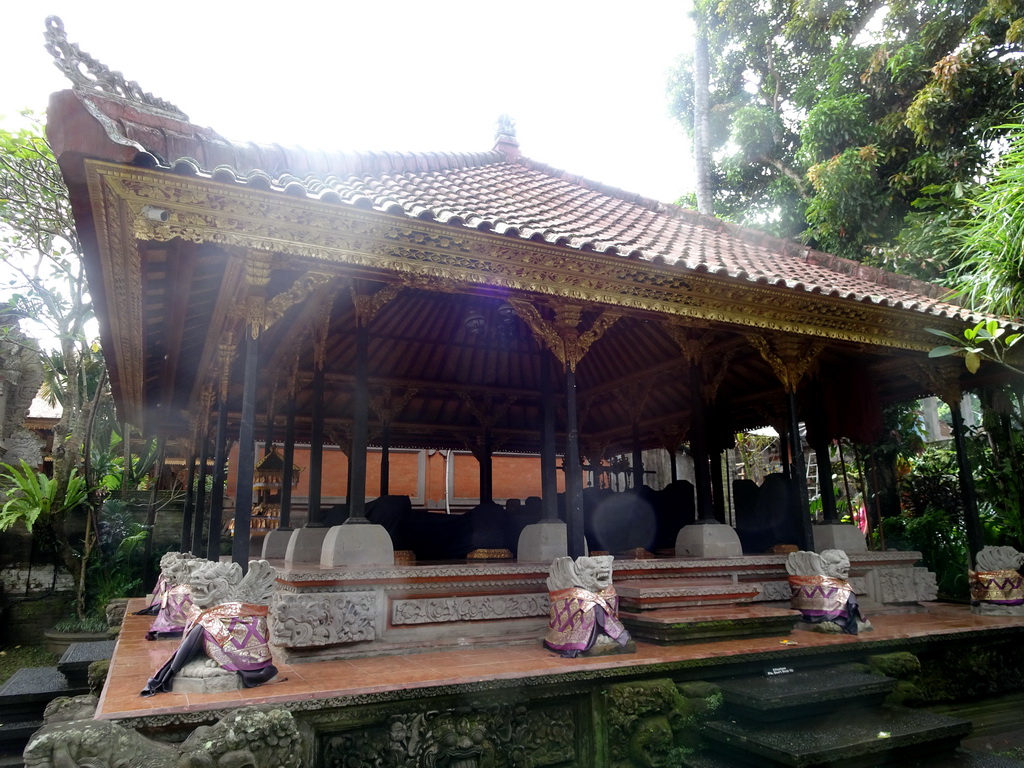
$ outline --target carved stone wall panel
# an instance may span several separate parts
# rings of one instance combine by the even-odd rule
[[[577,708],[567,705],[508,702],[484,707],[456,706],[446,708],[412,709],[392,714],[382,721],[339,733],[326,732],[320,735],[317,764],[329,768],[404,768],[408,766],[471,766],[475,768],[505,768],[559,766],[574,764],[578,754],[577,741],[579,728]]]
[[[876,571],[878,594],[877,599],[884,604],[905,603],[912,603],[917,601],[917,592],[913,568],[881,568]]]
[[[450,622],[529,618],[549,615],[549,605],[547,593],[539,594],[497,595],[441,597],[393,600],[391,604],[391,624],[396,625],[407,625]]]
[[[916,594],[916,600],[920,602],[927,602],[936,600],[938,595],[938,590],[936,578],[936,574],[923,567],[915,567],[912,569]]]
[[[275,645],[291,648],[305,648],[374,640],[376,636],[377,622],[377,600],[374,592],[346,592],[340,593],[296,594],[276,593],[270,608],[271,642]]]

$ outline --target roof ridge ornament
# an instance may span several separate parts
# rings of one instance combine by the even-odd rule
[[[516,134],[515,122],[507,113],[503,113],[498,118],[496,125],[495,141],[494,150],[502,152],[508,160],[513,160],[518,159],[521,155]]]
[[[46,50],[53,56],[55,64],[74,85],[75,89],[87,92],[102,92],[188,122],[188,116],[176,106],[143,90],[137,82],[126,80],[120,72],[114,71],[80,48],[78,44],[68,42],[62,20],[56,16],[48,16],[45,23]]]

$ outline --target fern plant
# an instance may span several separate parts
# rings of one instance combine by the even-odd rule
[[[84,479],[74,469],[70,475],[64,499],[57,499],[58,484],[44,474],[33,469],[23,458],[19,468],[6,464],[1,464],[6,473],[0,475],[0,487],[8,499],[0,510],[0,531],[6,531],[18,522],[23,522],[29,532],[40,518],[47,519],[55,512],[62,509],[71,510],[87,499],[87,487]]]

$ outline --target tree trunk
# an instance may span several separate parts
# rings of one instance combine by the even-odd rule
[[[707,31],[698,11],[696,13],[697,29],[694,58],[694,154],[697,207],[701,214],[714,215],[713,204],[713,186],[711,178],[711,162],[709,112],[709,56]]]

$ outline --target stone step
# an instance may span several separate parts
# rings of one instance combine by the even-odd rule
[[[34,667],[17,670],[0,689],[0,722],[14,722],[41,719],[47,703],[60,696],[74,696],[88,693],[88,686],[72,686],[56,667]]]
[[[64,676],[70,685],[74,687],[88,686],[88,668],[91,663],[98,660],[108,660],[112,658],[116,640],[105,640],[92,642],[72,643],[58,661],[57,668]]]
[[[850,705],[880,705],[883,699],[896,687],[897,680],[884,676],[865,672],[862,666],[838,665],[793,670],[783,665],[767,669],[763,676],[749,676],[720,683],[723,699],[731,715],[762,722],[813,715]]]
[[[642,611],[620,611],[620,619],[635,639],[661,644],[675,644],[747,637],[771,637],[788,635],[800,619],[799,612],[784,608],[756,605],[704,606],[686,608],[666,608]]]
[[[939,757],[952,755],[962,739],[970,733],[971,722],[918,710],[895,707],[883,707],[869,710],[857,709],[794,721],[770,723],[732,720],[713,721],[705,726],[704,736],[728,757],[760,766],[792,766],[796,768],[808,768],[812,766],[870,766],[890,764],[906,765],[914,760],[923,761],[922,765],[937,766]]]
[[[15,722],[6,722],[0,723],[0,766],[4,765],[2,757],[20,756],[32,735],[43,725],[43,721],[40,719]]]
[[[663,608],[750,603],[759,592],[758,586],[737,584],[731,577],[707,577],[702,578],[644,579],[630,580],[617,583],[615,587],[620,601],[620,608],[632,610],[647,610]]]
[[[1021,768],[1024,763],[1007,758],[963,749],[959,749],[947,754],[930,754],[919,758],[896,756],[895,762],[881,763],[871,758],[863,765],[873,767],[881,765],[897,765],[901,768]],[[763,759],[753,757],[750,761],[736,758],[730,758],[720,752],[707,751],[688,755],[682,759],[681,768],[752,768],[756,766],[764,767],[766,764]],[[854,764],[841,760],[834,764],[846,768]]]

